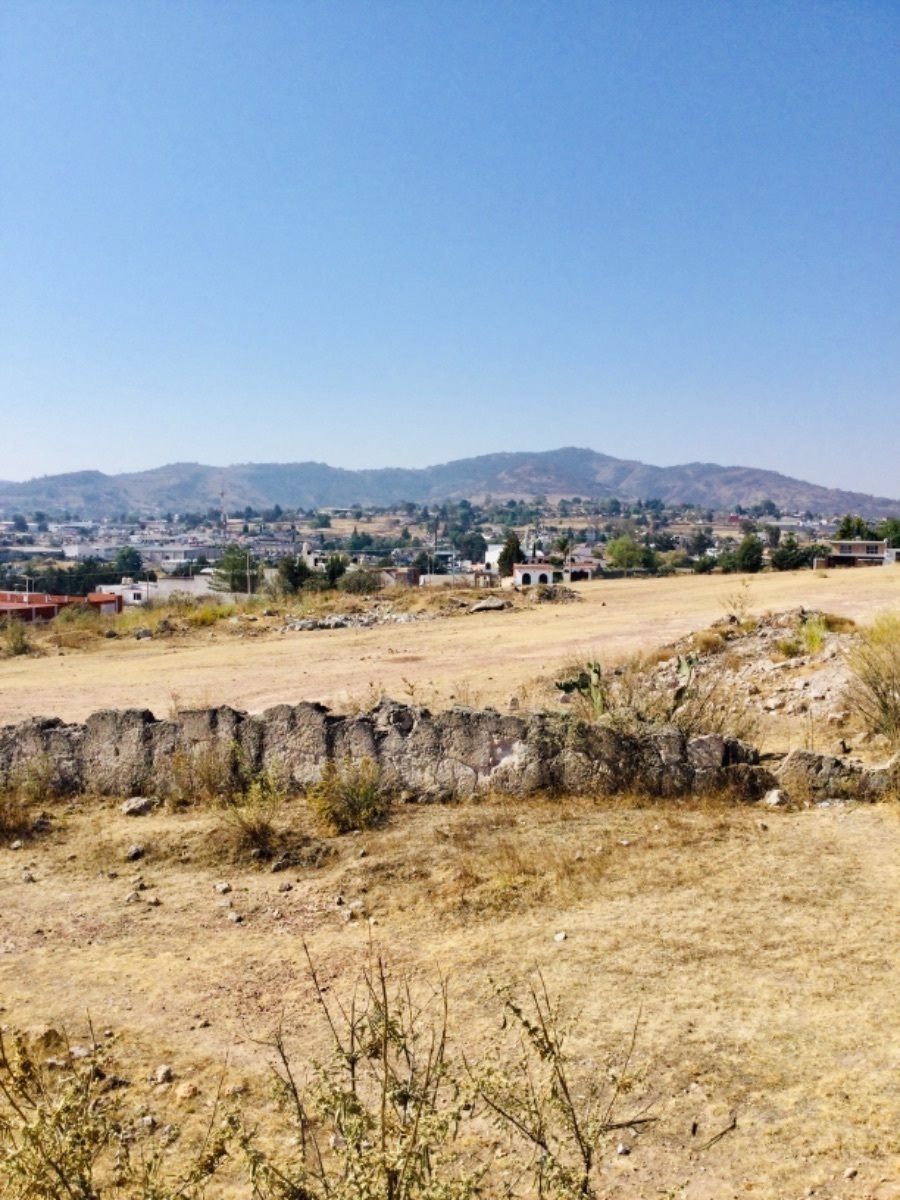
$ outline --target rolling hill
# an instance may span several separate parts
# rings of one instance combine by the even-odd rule
[[[465,498],[529,498],[536,495],[632,499],[658,497],[667,502],[684,502],[721,510],[771,499],[782,509],[834,513],[855,512],[874,518],[900,513],[900,501],[816,485],[773,472],[748,467],[693,463],[665,468],[612,457],[588,449],[566,448],[552,451],[496,453],[417,469],[384,468],[353,471],[314,462],[257,464],[251,463],[219,467],[179,462],[147,471],[115,475],[86,471],[43,477],[20,483],[0,482],[0,512],[67,511],[85,516],[106,516],[125,511],[146,514],[205,510],[219,505],[222,492],[229,510],[246,507],[323,508],[353,505],[386,505],[405,500],[428,503]]]

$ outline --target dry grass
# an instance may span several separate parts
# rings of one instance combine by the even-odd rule
[[[229,1058],[227,1089],[238,1088],[244,1117],[265,1132],[272,1121],[265,1042],[280,1024],[301,1071],[307,1056],[324,1051],[299,942],[306,939],[330,995],[346,1000],[373,943],[398,970],[427,978],[449,972],[451,1039],[470,1048],[489,1044],[499,1027],[492,980],[516,983],[537,967],[576,1017],[572,1049],[578,1061],[601,1060],[626,1046],[640,1013],[637,1063],[659,1121],[638,1137],[622,1131],[633,1152],[624,1162],[609,1149],[598,1164],[623,1195],[716,1197],[752,1192],[763,1196],[844,1195],[843,1171],[856,1168],[855,1194],[888,1197],[884,1183],[900,1167],[900,1107],[894,1069],[900,988],[892,925],[882,917],[900,902],[900,826],[895,808],[881,806],[764,814],[717,802],[679,805],[629,797],[618,808],[575,802],[493,800],[443,807],[403,807],[386,826],[357,836],[331,839],[328,853],[274,876],[262,865],[227,863],[209,851],[221,824],[215,809],[195,808],[129,821],[112,806],[57,813],[56,830],[26,852],[0,851],[4,904],[0,920],[0,987],[9,1024],[79,1027],[85,1010],[118,1035],[115,1066],[163,1127],[172,1112],[188,1138],[205,1125],[221,1062]],[[146,845],[138,902],[124,903],[135,868],[124,864],[124,851],[137,838]],[[300,801],[285,806],[284,821],[298,837],[314,830],[312,815]],[[177,1081],[168,1088],[145,1082],[160,1062],[172,1062]],[[735,1115],[738,1127],[708,1151],[700,1151]],[[213,885],[224,877],[232,884],[228,910]],[[362,904],[354,921],[341,918],[356,899]],[[685,1187],[684,1180],[706,1181],[707,1191]],[[217,1195],[243,1195],[226,1181]],[[26,864],[37,882],[20,880]]]
[[[272,704],[310,699],[338,706],[350,697],[360,698],[369,688],[401,699],[406,678],[430,704],[451,704],[464,684],[473,689],[480,703],[505,708],[513,695],[527,708],[532,694],[543,693],[555,663],[575,655],[613,663],[709,627],[721,614],[721,597],[734,587],[733,577],[699,576],[652,580],[634,579],[575,585],[583,600],[579,604],[526,606],[515,611],[443,618],[437,615],[454,597],[424,589],[383,593],[390,605],[424,605],[436,618],[375,628],[280,634],[283,617],[263,617],[266,604],[283,613],[282,605],[263,601],[244,614],[257,620],[220,621],[206,628],[191,629],[177,612],[169,618],[177,632],[139,642],[130,637],[92,639],[90,651],[64,649],[60,654],[0,661],[0,724],[43,713],[79,721],[97,708],[142,705],[164,714],[174,690],[188,706],[202,698],[255,712]],[[775,573],[754,579],[755,608],[779,611],[800,605],[859,620],[892,602],[900,589],[900,573],[884,572],[841,572],[821,581],[812,573]],[[127,621],[145,621],[154,617],[140,610]],[[356,605],[353,597],[341,597],[339,604]]]

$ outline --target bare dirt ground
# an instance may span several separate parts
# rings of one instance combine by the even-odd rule
[[[637,1091],[620,1102],[623,1117],[647,1103],[657,1122],[638,1135],[618,1133],[602,1150],[601,1195],[715,1200],[742,1195],[894,1198],[900,1194],[900,969],[895,922],[900,906],[900,825],[895,805],[768,813],[712,807],[611,807],[537,802],[402,808],[381,831],[333,839],[313,829],[301,801],[283,811],[284,822],[314,838],[320,865],[278,873],[232,856],[209,809],[126,818],[109,802],[55,814],[54,833],[19,850],[0,849],[0,992],[7,1024],[67,1026],[77,1037],[89,1012],[96,1029],[116,1033],[119,1068],[158,1123],[202,1124],[226,1059],[228,1088],[253,1120],[271,1120],[265,1041],[281,1022],[299,1064],[324,1049],[302,951],[305,938],[332,995],[347,998],[372,948],[386,954],[392,970],[435,982],[440,971],[450,976],[453,1036],[475,1057],[500,1026],[494,984],[525,981],[537,968],[577,1018],[575,1046],[586,1070],[600,1070],[626,1046],[637,1021]],[[173,1066],[174,1083],[155,1085],[148,1078],[161,1062]],[[136,838],[147,848],[142,863],[126,864],[125,851]],[[701,1148],[735,1120],[737,1125],[707,1150]],[[342,919],[354,900],[361,904],[356,920]],[[615,1154],[621,1136],[630,1143],[630,1156]],[[138,879],[146,886],[130,902],[127,898]],[[220,880],[233,887],[226,897],[215,890]]]
[[[101,641],[89,649],[0,661],[0,723],[12,723],[37,714],[78,721],[100,708],[148,707],[161,717],[172,708],[224,704],[254,712],[278,703],[316,700],[338,709],[366,703],[381,694],[438,707],[455,702],[503,707],[516,695],[527,708],[532,687],[567,660],[593,658],[610,664],[632,653],[669,642],[722,618],[726,599],[741,587],[736,576],[693,576],[658,579],[607,581],[575,586],[583,602],[559,605],[542,604],[503,612],[464,615],[369,628],[277,633],[281,620],[218,625],[185,638]],[[885,568],[815,574],[809,571],[755,576],[747,589],[751,614],[804,605],[861,620],[900,599],[900,572]]]
[[[525,983],[538,969],[575,1018],[574,1046],[584,1071],[603,1073],[637,1028],[635,1105],[649,1104],[657,1123],[605,1142],[598,1175],[601,1196],[725,1200],[732,1197],[900,1198],[900,965],[896,932],[900,901],[900,810],[895,802],[767,812],[721,805],[508,801],[397,808],[385,828],[336,838],[316,827],[302,798],[283,802],[275,819],[308,865],[277,873],[235,850],[221,814],[205,806],[127,819],[112,800],[50,805],[50,832],[0,849],[0,1020],[9,1026],[62,1025],[83,1042],[87,1013],[100,1033],[110,1029],[120,1073],[132,1081],[129,1098],[159,1120],[201,1129],[225,1063],[227,1092],[263,1129],[274,1119],[266,1041],[281,1023],[300,1067],[325,1046],[302,950],[305,940],[332,996],[347,997],[372,952],[385,953],[395,978],[450,976],[452,1036],[476,1059],[500,1027],[495,985]],[[583,601],[361,629],[276,633],[262,621],[217,626],[179,639],[96,641],[93,649],[0,662],[0,722],[40,713],[79,720],[97,708],[225,703],[255,711],[277,702],[316,699],[340,708],[378,691],[428,702],[522,703],[565,659],[598,657],[607,662],[678,639],[719,619],[738,581],[714,577],[584,584]],[[749,585],[749,608],[755,614],[805,606],[862,620],[900,599],[900,571],[759,576]],[[248,1195],[234,1174],[210,1195]],[[174,1081],[156,1085],[149,1076],[161,1062],[172,1065]],[[141,862],[125,862],[134,841],[145,846]],[[619,1138],[627,1138],[632,1153],[617,1156]]]

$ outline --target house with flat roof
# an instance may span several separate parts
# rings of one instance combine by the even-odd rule
[[[886,540],[858,539],[845,539],[829,541],[829,552],[824,564],[829,567],[882,566],[895,559],[888,555],[889,548]]]

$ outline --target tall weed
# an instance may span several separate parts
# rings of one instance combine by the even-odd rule
[[[861,634],[847,655],[852,677],[847,690],[847,703],[868,732],[885,736],[893,746],[900,746],[900,608],[881,613]]]

